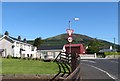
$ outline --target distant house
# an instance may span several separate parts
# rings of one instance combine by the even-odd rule
[[[113,52],[117,51],[117,49],[113,49],[113,47],[112,46],[105,48],[104,48],[98,51],[102,53],[107,52]]]
[[[37,48],[32,45],[27,43],[27,42],[19,40],[10,36],[5,35],[1,37],[0,40],[0,56],[5,57],[9,56],[9,55],[13,57],[23,57],[21,58],[27,57],[36,58],[37,56]]]
[[[60,52],[61,50],[62,52],[63,46],[41,46],[38,48],[38,52],[39,54],[41,59],[46,60],[53,60],[57,57]]]

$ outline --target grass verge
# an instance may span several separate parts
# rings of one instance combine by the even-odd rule
[[[58,67],[56,63],[52,62],[46,62],[35,60],[29,60],[15,59],[9,59],[3,58],[2,61],[2,74],[56,74],[58,71]]]

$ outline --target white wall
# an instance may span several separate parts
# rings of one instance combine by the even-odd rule
[[[29,55],[30,57],[32,53],[32,57],[35,58],[36,58],[37,54],[37,50],[35,49],[37,49],[35,46],[33,52],[32,49],[33,46],[29,44],[17,41],[16,41],[13,43],[3,38],[0,40],[0,49],[5,49],[4,54],[5,52],[4,57],[8,57],[6,56],[10,55],[14,57],[21,57],[21,54],[23,57],[23,53],[26,58],[28,53]],[[22,51],[20,56],[20,48],[24,49],[26,51]],[[11,47],[14,45],[14,48]]]
[[[61,50],[38,50],[38,52],[40,55],[41,59],[45,59],[45,54],[46,55],[48,56],[46,59],[55,59],[57,57]]]
[[[9,55],[13,56],[13,51],[12,46],[13,44],[5,39],[1,39],[3,40],[0,40],[0,49],[4,49],[6,51],[4,53],[6,54],[2,57],[7,57]]]
[[[33,51],[32,52],[32,48],[33,46],[29,44],[25,43],[19,43],[15,42],[15,46],[16,46],[14,49],[15,53],[17,57],[20,57],[20,48],[24,49],[26,51],[22,51],[21,54],[22,56],[27,57],[28,57],[29,54],[29,58],[32,54],[32,58],[36,58],[36,54],[37,52],[35,47]]]

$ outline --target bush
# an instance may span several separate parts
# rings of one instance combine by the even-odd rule
[[[120,55],[120,52],[106,52],[103,54],[108,55]]]
[[[31,59],[34,60],[36,60],[36,58]]]
[[[12,59],[21,59],[21,57],[12,57]]]
[[[97,57],[105,58],[103,57],[107,56],[103,53],[97,53]]]
[[[7,56],[8,60],[9,59],[13,57],[10,55]]]
[[[21,59],[26,60],[28,59],[24,57],[24,58]]]

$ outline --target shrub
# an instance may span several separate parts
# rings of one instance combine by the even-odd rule
[[[10,55],[7,56],[8,60],[9,59],[13,57]]]
[[[31,59],[34,60],[36,60],[36,58]]]
[[[97,53],[97,57],[102,57],[103,59],[106,55],[103,53]]]
[[[24,57],[23,60],[27,60],[28,59]]]
[[[120,52],[106,52],[103,54],[108,55],[120,55]]]

